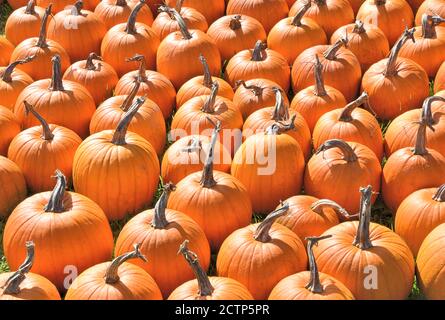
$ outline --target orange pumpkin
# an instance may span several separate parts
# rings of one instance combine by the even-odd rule
[[[444,0],[425,0],[419,7],[415,16],[415,24],[417,25],[421,25],[422,19],[423,14],[433,14],[445,17],[445,13]],[[445,22],[440,25],[445,26]]]
[[[15,163],[8,159],[0,155],[0,183],[3,187],[0,190],[0,217],[6,218],[12,211],[21,201],[25,199],[27,192],[26,182],[23,174],[20,169]]]
[[[238,53],[230,59],[226,67],[225,77],[231,85],[235,87],[236,81],[242,80],[246,81],[251,79],[260,78],[268,79],[277,83],[287,92],[290,86],[290,69],[286,59],[281,54],[270,49],[267,49],[265,44],[260,40],[258,40],[253,50],[244,50]]]
[[[204,270],[208,269],[210,262],[210,250],[208,242],[204,233],[196,222],[184,214],[180,212],[166,208],[168,199],[171,192],[175,191],[175,186],[171,184],[166,184],[163,188],[163,193],[156,204],[154,209],[147,210],[140,213],[134,217],[124,226],[117,239],[115,251],[115,255],[119,255],[129,250],[134,243],[140,243],[140,249],[142,254],[144,254],[151,263],[143,263],[139,260],[135,260],[129,261],[145,269],[154,279],[158,285],[164,297],[168,297],[173,290],[185,282],[194,278],[194,274],[185,261],[177,254],[179,245],[186,240],[190,240],[192,249],[201,257],[202,266]]]
[[[14,50],[14,46],[5,38],[4,37],[0,37],[0,66],[4,66],[8,65],[9,62],[12,54]]]
[[[292,66],[298,55],[306,49],[316,45],[327,44],[327,38],[326,34],[319,24],[310,18],[304,17],[305,13],[311,8],[311,2],[307,0],[295,15],[281,20],[272,28],[267,37],[267,43],[269,48],[281,54],[286,58],[289,65]]]
[[[126,22],[130,16],[132,11],[138,5],[139,1],[131,0],[106,0],[98,2],[99,3],[94,10],[95,15],[104,23],[107,29],[110,29],[116,25]],[[143,6],[140,10],[135,21],[151,26],[153,22],[153,14],[148,6]]]
[[[445,90],[445,60],[440,67],[436,75],[434,83],[434,92],[437,93],[442,90]]]
[[[0,133],[1,131],[0,140],[0,156],[6,156],[10,143],[14,138],[21,130],[20,125],[14,114],[7,108],[0,105]]]
[[[110,259],[113,248],[113,239],[112,232],[105,215],[100,207],[92,201],[84,196],[77,193],[65,191],[66,185],[66,179],[60,171],[56,171],[57,182],[53,191],[35,194],[22,202],[14,209],[6,224],[3,237],[4,251],[9,266],[13,269],[17,269],[24,258],[24,253],[20,250],[26,239],[34,239],[36,251],[33,272],[48,278],[63,293],[69,285],[66,271],[80,273],[87,268],[93,265]]]
[[[64,10],[70,10],[73,6],[73,1],[71,0],[37,0],[37,5],[41,7],[46,7],[50,5],[51,3],[53,6],[55,14]],[[83,1],[85,9],[90,11],[94,11],[96,6],[99,4],[101,0],[85,0]],[[18,0],[13,0],[16,1]]]
[[[115,258],[110,262],[106,262],[90,267],[79,275],[73,282],[66,294],[65,300],[162,300],[162,295],[158,286],[151,276],[141,268],[126,261],[138,258],[147,264],[147,260],[140,250],[140,244],[135,244],[133,251],[125,253]]]
[[[23,263],[18,267],[17,271],[13,272],[2,273],[0,276],[0,300],[62,300],[55,286],[47,279],[35,273],[30,273],[30,269],[32,268],[34,261],[34,243],[28,240],[25,244],[27,251],[27,256]]]
[[[204,15],[208,23],[211,24],[220,17],[224,15],[225,4],[224,0],[213,0],[210,2],[204,2],[201,0],[185,0],[183,3],[185,7],[193,8]],[[166,0],[167,5],[174,6],[177,2],[177,0]]]
[[[267,299],[271,291],[278,282],[285,277],[300,271],[306,270],[308,259],[302,242],[299,237],[287,228],[275,222],[280,217],[287,213],[288,208],[288,204],[284,203],[280,208],[270,213],[262,223],[256,223],[235,231],[224,241],[218,254],[216,263],[217,275],[221,277],[229,277],[245,285],[255,299],[260,300]]]
[[[380,189],[380,184],[381,168],[379,160],[369,148],[359,143],[352,142],[348,142],[338,139],[326,140],[319,148],[307,164],[304,179],[304,185],[306,194],[314,196],[318,198],[325,198],[333,200],[343,207],[349,212],[354,213],[358,212],[360,203],[359,198],[359,193],[354,191],[351,195],[351,191],[359,190],[360,186],[367,185],[372,185],[373,189],[378,192]],[[377,196],[373,195],[372,202],[376,200]]]
[[[27,2],[27,0],[8,0],[7,3],[15,10],[21,7],[26,6]]]

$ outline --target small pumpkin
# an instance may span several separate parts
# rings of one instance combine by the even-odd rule
[[[14,114],[7,108],[0,105],[0,133],[1,131],[0,140],[0,156],[6,156],[10,143],[14,138],[18,134],[19,134],[21,130],[20,125]]]
[[[37,274],[30,272],[34,262],[34,244],[31,240],[25,243],[27,254],[26,258],[24,261],[15,272],[8,272],[0,274],[0,300],[61,300],[60,294],[55,286],[47,279]]]
[[[0,66],[4,66],[8,65],[9,62],[12,54],[14,50],[14,45],[8,41],[5,37],[0,37]]]
[[[213,0],[210,2],[204,2],[201,0],[185,0],[183,3],[185,7],[193,8],[204,15],[208,23],[211,24],[220,17],[224,15],[225,7],[225,0]],[[177,0],[166,0],[167,5],[172,6],[176,4]]]
[[[445,90],[445,60],[441,65],[436,75],[434,83],[434,92],[437,93],[442,90]]]
[[[13,162],[7,158],[0,155],[0,183],[3,187],[0,190],[0,217],[6,218],[20,202],[26,198],[27,192],[27,188],[25,179],[23,174],[18,166]]]
[[[126,22],[130,16],[133,9],[137,6],[139,2],[135,0],[103,0],[105,1],[100,1],[94,10],[94,14],[102,20],[108,30],[117,25]],[[148,6],[143,6],[140,10],[135,21],[151,26],[154,20],[152,12]]]
[[[445,17],[445,13],[444,0],[425,0],[420,6],[417,11],[415,17],[415,24],[417,25],[421,25],[422,19],[423,14],[431,14],[438,15],[444,17]],[[445,26],[445,22],[440,25]]]

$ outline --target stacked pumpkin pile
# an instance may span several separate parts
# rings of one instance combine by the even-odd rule
[[[166,0],[82,0],[8,0],[15,11],[6,19],[5,36],[0,38],[0,214],[5,221],[2,249],[12,272],[0,274],[0,299],[129,299],[407,299],[412,289],[415,276],[425,298],[445,300],[445,0],[228,0]],[[394,230],[370,220],[378,218],[372,207],[377,198],[394,214]],[[212,253],[216,259],[216,273],[208,274]],[[110,223],[119,228],[114,239]]]

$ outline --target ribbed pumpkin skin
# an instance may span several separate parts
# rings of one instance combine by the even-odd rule
[[[133,264],[126,262],[119,266],[118,271],[119,279],[117,283],[109,284],[106,283],[104,277],[111,262],[106,262],[93,266],[86,270],[75,279],[69,289],[64,300],[162,300],[162,295],[158,286],[151,276],[141,268]]]
[[[5,38],[4,37],[0,37],[0,66],[7,66],[9,63],[11,55],[14,50],[14,46]]]
[[[65,192],[63,203],[66,211],[61,213],[45,212],[43,208],[48,202],[52,192],[43,192],[29,197],[14,209],[6,224],[3,238],[5,254],[9,266],[14,270],[25,260],[25,253],[21,249],[27,239],[33,239],[35,246],[35,258],[32,271],[45,277],[53,283],[62,292],[66,291],[65,280],[67,276],[66,269],[68,265],[77,268],[76,272],[80,273],[87,268],[98,263],[109,260],[111,256],[113,247],[113,238],[111,230],[105,215],[101,208],[91,200],[79,194],[71,192]],[[69,246],[70,250],[66,250]]]
[[[134,0],[126,0],[127,4],[126,6],[121,6],[116,4],[116,0],[105,0],[99,2],[99,3],[94,10],[94,14],[103,22],[108,30],[117,25],[122,23],[126,23],[131,13],[134,8],[139,2]],[[136,21],[151,26],[153,22],[153,14],[148,6],[145,6],[140,9],[137,16]]]
[[[197,223],[184,214],[174,210],[166,209],[166,219],[170,222],[165,229],[156,229],[152,226],[154,213],[153,209],[136,214],[124,227],[120,233],[116,242],[115,255],[119,255],[132,249],[134,243],[140,243],[140,252],[145,255],[149,263],[144,263],[138,259],[129,261],[141,267],[151,275],[158,285],[164,297],[168,297],[173,290],[186,281],[194,279],[194,274],[182,256],[177,254],[179,246],[186,239],[190,241],[190,249],[198,255],[200,263],[205,271],[208,269],[210,262],[210,250],[209,245],[204,233]]]
[[[27,194],[27,188],[24,176],[19,167],[15,163],[8,159],[0,155],[0,216],[6,218],[19,203],[24,200]]]
[[[18,134],[11,143],[8,152],[8,158],[15,162],[21,169],[25,177],[28,188],[31,193],[35,193],[52,190],[54,186],[54,180],[52,177],[56,169],[61,170],[66,177],[68,185],[71,185],[72,167],[75,152],[82,141],[80,137],[71,130],[63,127],[51,124],[49,127],[54,137],[51,141],[42,139],[42,127],[38,126],[27,129]]]
[[[417,25],[421,25],[421,23],[422,17],[424,13],[431,14],[436,14],[444,18],[445,14],[445,1],[443,0],[425,0],[420,6],[417,11],[415,18],[415,24]],[[445,26],[445,22],[440,25]]]
[[[245,286],[235,280],[230,278],[220,277],[209,277],[210,282],[214,290],[211,296],[201,297],[197,294],[199,288],[197,280],[191,280],[184,283],[174,290],[168,298],[168,300],[202,300],[203,298],[206,300],[253,300],[252,296]]]
[[[25,116],[24,103],[25,100],[34,107],[34,108],[48,123],[60,125],[72,130],[82,138],[88,137],[89,131],[88,126],[96,107],[93,99],[87,90],[81,85],[75,82],[63,80],[64,91],[54,91],[50,90],[51,80],[47,79],[34,82],[23,90],[18,97],[14,109],[14,113],[24,129],[39,125],[38,121],[35,117],[29,116]]]
[[[69,10],[71,8],[75,1],[71,0],[56,0],[58,1],[50,0],[36,0],[37,5],[43,8],[47,8],[49,4],[53,4],[52,11],[54,14],[64,10],[67,9]],[[84,0],[83,2],[84,6],[84,9],[91,11],[93,11],[100,1],[101,0]]]
[[[60,294],[55,286],[47,279],[40,275],[33,273],[27,273],[25,278],[19,287],[21,292],[17,294],[5,294],[3,287],[6,283],[9,277],[13,275],[13,272],[7,272],[0,274],[0,300],[61,300]]]
[[[406,299],[411,291],[414,275],[414,258],[408,247],[401,237],[386,227],[375,223],[370,223],[370,238],[373,248],[362,250],[353,245],[359,223],[355,221],[342,223],[325,231],[324,235],[332,235],[330,239],[325,239],[313,248],[316,261],[320,272],[332,276],[342,282],[352,293],[357,300],[399,300]],[[364,287],[366,277],[370,276],[369,266],[376,268],[378,285],[377,289],[369,290]]]
[[[445,90],[445,60],[440,67],[436,75],[436,77],[434,83],[434,92],[437,93],[442,90]]]
[[[0,140],[0,156],[4,156],[6,157],[10,143],[14,138],[18,134],[19,134],[21,130],[20,125],[14,114],[8,109],[0,105],[0,133],[1,131]]]
[[[109,220],[119,220],[129,213],[135,213],[151,203],[156,190],[159,178],[160,168],[156,152],[152,145],[139,135],[129,131],[126,136],[127,144],[123,146],[115,145],[111,142],[114,132],[113,130],[107,130],[92,135],[83,141],[76,152],[73,165],[73,183],[76,191],[87,196],[98,204],[103,209]]]
[[[129,130],[139,135],[150,143],[158,155],[163,153],[166,139],[166,131],[165,122],[160,108],[152,101],[147,98],[131,121],[129,126]],[[106,130],[111,130],[115,128],[125,115],[125,111],[121,110],[121,106],[127,97],[128,96],[115,96],[108,99],[100,105],[93,115],[90,124],[90,133],[93,134]]]
[[[430,300],[441,300],[445,299],[444,290],[445,283],[444,272],[443,272],[445,259],[444,254],[444,246],[445,224],[441,224],[434,229],[426,238],[421,245],[417,259],[417,277],[421,289],[426,298]]]
[[[279,224],[273,224],[269,232],[271,240],[265,243],[258,241],[254,239],[254,233],[259,224],[257,223],[238,230],[234,232],[226,239],[222,245],[218,255],[216,264],[218,276],[227,277],[237,280],[245,286],[256,300],[266,300],[274,286],[282,279],[290,275],[300,271],[306,270],[308,259],[302,242],[294,233],[285,227]]]
[[[200,0],[186,0],[183,2],[183,6],[193,8],[195,9],[204,15],[209,25],[220,17],[224,15],[225,4],[225,0],[212,0],[211,2],[207,2]],[[166,0],[166,4],[174,8],[176,4],[176,0]]]
[[[310,280],[311,275],[310,271],[303,271],[296,274],[288,276],[279,282],[274,288],[270,294],[268,300],[355,300],[354,296],[346,286],[336,279],[324,273],[319,273],[320,281],[324,291],[321,293],[314,293],[307,289],[306,287]]]
[[[17,68],[14,69],[11,75],[12,81],[8,82],[2,80],[1,77],[6,69],[6,67],[0,67],[0,85],[1,105],[7,108],[12,111],[14,110],[14,106],[19,95],[27,86],[33,83],[33,79],[29,75]]]
[[[26,39],[34,37],[38,37],[40,28],[41,21],[45,11],[42,7],[35,6],[34,9],[35,13],[25,13],[26,9],[26,3],[25,6],[18,9],[11,13],[11,14],[6,21],[5,28],[5,35],[8,40],[15,46]]]

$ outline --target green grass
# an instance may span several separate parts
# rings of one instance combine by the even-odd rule
[[[3,35],[6,21],[7,18],[13,10],[12,9],[6,1],[0,4],[0,35]]]

